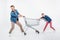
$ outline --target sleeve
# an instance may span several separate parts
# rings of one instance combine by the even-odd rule
[[[43,18],[45,17],[41,17],[41,19]]]
[[[19,16],[19,13],[16,9],[16,11]]]
[[[12,16],[18,16],[16,15],[12,12],[9,14]]]

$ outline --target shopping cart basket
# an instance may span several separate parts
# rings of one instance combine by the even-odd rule
[[[26,18],[25,16],[23,17],[26,25],[27,26],[33,29],[38,33],[40,32],[36,29],[31,26],[38,26],[40,21],[40,19],[38,19]]]

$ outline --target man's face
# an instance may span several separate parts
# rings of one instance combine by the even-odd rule
[[[16,7],[11,7],[11,11],[12,9],[14,12],[15,8]]]
[[[44,13],[41,14],[44,18],[45,14]]]

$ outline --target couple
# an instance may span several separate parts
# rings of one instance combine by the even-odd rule
[[[11,34],[14,28],[14,27],[16,23],[20,28],[21,30],[24,34],[25,36],[26,34],[23,29],[21,23],[19,22],[19,18],[17,17],[24,17],[20,14],[18,14],[20,13],[16,10],[14,5],[11,5],[10,7],[12,11],[11,12],[11,19],[10,17],[11,22],[11,26],[12,26],[9,32],[9,34]],[[46,24],[43,30],[43,32],[44,32],[48,24],[50,23],[50,29],[51,27],[54,31],[55,30],[52,26],[52,22],[51,18],[46,15],[44,13],[40,14],[43,16],[39,19],[43,19],[42,18],[46,20]],[[37,29],[36,32],[38,31]]]

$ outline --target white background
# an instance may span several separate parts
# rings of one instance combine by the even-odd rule
[[[60,14],[59,16],[60,12],[60,5],[58,4],[60,4],[59,0],[6,0],[8,1],[4,0],[0,0],[0,40],[60,40],[60,25],[59,27],[60,23],[60,18],[59,20],[60,16]],[[20,30],[18,26],[16,24],[14,31],[13,30],[12,34],[10,38],[8,33],[10,28],[11,28],[10,21],[10,13],[11,9],[10,11],[10,5],[15,5],[17,10],[21,13],[19,14],[21,14],[27,17],[32,18],[36,18],[36,19],[40,17],[41,17],[41,13],[43,12],[47,15],[48,15],[52,18],[53,26],[56,30],[57,31],[54,31],[48,26],[45,32],[43,34],[42,32],[45,25],[45,21],[41,20],[40,23],[40,25],[38,26],[32,26],[34,27],[40,31],[40,34],[35,33],[35,31],[29,28],[28,27],[26,32],[27,34],[25,37],[23,34]],[[23,18],[20,18],[20,21],[23,26],[24,30],[25,29],[25,25],[24,20]]]

